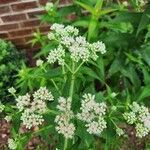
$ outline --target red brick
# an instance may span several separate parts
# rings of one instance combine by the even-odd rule
[[[10,37],[18,37],[26,35],[28,35],[32,34],[32,30],[30,29],[20,29],[22,30],[18,30],[10,32],[9,33]]]
[[[15,2],[19,2],[21,0],[0,0],[0,4],[5,4]]]
[[[0,33],[0,38],[8,38],[9,37],[8,33]]]
[[[25,39],[26,43],[27,43],[33,39],[33,36],[32,35],[30,36],[25,37]]]
[[[40,24],[40,20],[36,19],[37,20],[31,20],[25,21],[20,23],[21,27],[25,28],[26,27],[33,27],[41,25]]]
[[[26,20],[26,15],[24,14],[19,14],[15,15],[9,15],[1,17],[4,23],[5,22],[10,22],[15,21]]]
[[[64,4],[71,3],[73,1],[71,0],[60,0],[60,4]],[[39,0],[39,4],[42,5],[47,5],[45,4],[49,1],[47,0]],[[52,0],[53,3],[57,2],[55,1],[57,0]]]
[[[0,15],[5,13],[9,13],[10,11],[9,6],[1,6],[0,9]]]
[[[9,41],[10,39],[12,43],[16,45],[21,45],[25,43],[25,39],[23,38],[15,38],[11,39],[10,37]]]
[[[39,4],[41,5],[45,5],[48,1],[49,0],[39,0]]]
[[[14,12],[15,11],[21,11],[33,8],[37,8],[37,4],[34,0],[33,2],[22,2],[14,4],[11,5],[11,6]]]
[[[0,31],[6,31],[19,28],[18,24],[14,23],[15,24],[8,24],[0,25]]]
[[[39,28],[40,32],[49,32],[50,30],[50,25],[46,25],[48,26],[42,26]]]
[[[45,11],[43,10],[39,11],[35,11],[28,13],[29,18],[38,18],[36,17],[45,13]]]

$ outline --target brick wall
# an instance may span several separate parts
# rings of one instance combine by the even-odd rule
[[[44,34],[48,32],[49,30],[49,25],[45,24],[41,24],[37,17],[37,15],[43,14],[44,12],[43,8],[40,6],[45,5],[45,3],[49,0],[0,0],[0,38],[11,40],[18,48],[23,49],[31,49],[31,45],[27,43],[33,36],[33,32],[38,28]],[[70,1],[68,0],[61,0],[61,5],[64,5],[68,3]]]

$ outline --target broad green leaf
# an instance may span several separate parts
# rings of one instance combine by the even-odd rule
[[[97,13],[101,11],[103,3],[103,0],[97,0],[97,2],[95,6],[95,13]]]
[[[77,1],[74,2],[79,5],[84,8],[84,9],[88,11],[92,14],[94,14],[95,11],[94,8],[84,3]]]
[[[145,45],[141,50],[141,54],[145,62],[150,66],[150,45]]]
[[[147,69],[143,68],[142,69],[144,77],[144,81],[145,85],[150,85],[150,74]]]
[[[88,33],[88,40],[90,41],[92,39],[96,38],[98,34],[98,29],[97,31],[98,23],[99,23],[97,19],[94,17],[92,17],[89,24]]]
[[[134,86],[134,88],[138,89],[140,86],[141,85],[140,80],[136,71],[133,65],[132,64],[123,69],[121,71],[124,76],[130,79],[130,80]]]
[[[138,58],[133,56],[133,55],[130,54],[125,52],[125,55],[132,61],[139,64],[143,64],[142,63]]]
[[[106,15],[106,14],[114,12],[118,10],[119,9],[114,9],[108,8],[110,9],[104,9],[99,12],[99,16]]]
[[[146,86],[142,88],[141,87],[140,93],[137,99],[137,101],[140,101],[144,99],[145,98],[150,97],[150,86]]]
[[[150,24],[150,20],[148,16],[149,14],[150,16],[150,5],[148,5],[145,11],[144,11],[140,21],[139,24],[136,35],[138,36],[139,32],[145,28],[148,27],[146,26]]]
[[[89,20],[78,20],[74,22],[73,25],[76,26],[83,27],[84,28],[88,28],[89,24]]]

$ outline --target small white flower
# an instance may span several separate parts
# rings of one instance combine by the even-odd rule
[[[134,112],[130,112],[128,113],[124,113],[123,115],[125,119],[127,122],[127,123],[131,124],[135,123],[137,119],[135,113]]]
[[[148,128],[144,127],[144,125],[140,123],[136,124],[136,136],[140,138],[145,137],[147,134],[148,136],[149,131]]]
[[[42,66],[43,64],[43,60],[39,59],[36,61],[36,66]]]
[[[0,101],[0,114],[5,108],[5,107]]]
[[[128,2],[127,1],[123,1],[122,3],[125,7],[129,6]]]
[[[60,65],[64,65],[64,61],[65,51],[61,45],[59,45],[57,49],[52,50],[49,54],[47,58],[47,62],[51,64],[52,64],[58,61],[59,66]]]
[[[112,94],[111,92],[111,97],[113,98],[117,96],[117,93],[113,92]]]
[[[9,149],[14,150],[17,148],[17,144],[15,140],[9,138],[8,141],[8,145]]]
[[[16,89],[13,88],[15,87],[12,87],[8,89],[8,92],[12,94],[15,94],[16,93]]]
[[[117,128],[116,131],[117,135],[120,136],[124,135],[124,131],[120,128]]]
[[[148,116],[144,116],[142,119],[144,126],[150,130],[150,113]]]
[[[10,122],[12,119],[12,117],[10,116],[6,116],[4,119],[8,122]]]
[[[30,95],[27,93],[26,95],[20,96],[16,99],[17,103],[17,108],[20,110],[18,111],[23,111],[23,109],[24,109],[30,105]]]
[[[47,4],[46,2],[45,10],[48,11],[52,11],[54,6],[54,4],[50,2],[48,2]]]
[[[55,38],[55,37],[54,33],[50,32],[49,31],[48,35],[47,35],[49,40],[54,40]]]
[[[41,100],[46,101],[44,100],[49,101],[53,101],[54,99],[54,98],[51,92],[49,91],[47,91],[49,90],[45,88],[47,87],[40,87],[40,89],[35,92],[34,91],[33,98],[34,96],[34,101]]]

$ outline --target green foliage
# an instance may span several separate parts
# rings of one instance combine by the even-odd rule
[[[123,113],[130,109],[132,102],[138,102],[150,107],[149,99],[150,95],[150,43],[150,5],[148,2],[145,6],[139,2],[141,1],[133,0],[129,1],[127,6],[118,0],[115,4],[113,1],[93,0],[75,0],[72,5],[69,5],[65,7],[59,8],[59,1],[57,1],[51,9],[45,14],[39,17],[43,22],[54,23],[71,24],[78,27],[80,30],[81,34],[87,38],[90,43],[98,40],[103,41],[106,45],[107,52],[102,58],[101,54],[95,62],[91,60],[87,63],[82,62],[73,64],[68,55],[66,57],[66,63],[63,68],[56,63],[54,65],[50,65],[46,62],[39,67],[28,68],[24,63],[17,76],[17,84],[21,94],[26,94],[29,90],[32,94],[37,89],[45,86],[51,90],[56,100],[48,105],[49,111],[44,114],[45,124],[40,126],[40,129],[36,132],[30,133],[30,136],[24,136],[29,140],[33,135],[38,135],[49,144],[59,141],[57,148],[67,150],[83,149],[94,150],[98,149],[111,150],[117,150],[122,149],[123,145],[127,145],[127,141],[132,139],[130,132],[130,127],[125,122],[123,115]],[[107,121],[107,129],[100,135],[93,136],[85,131],[85,124],[78,120],[74,119],[73,122],[76,126],[76,136],[71,140],[63,140],[62,136],[57,135],[55,131],[53,122],[54,118],[58,113],[55,109],[58,102],[57,98],[61,96],[73,98],[72,105],[72,109],[74,112],[78,112],[81,105],[81,95],[84,93],[90,93],[94,94],[98,103],[106,102],[108,106],[107,114],[105,118]],[[50,41],[47,36],[44,36],[38,31],[34,34],[35,38],[31,41],[33,45],[37,43],[41,44],[41,50],[34,57],[45,61],[49,52],[56,48],[60,41]],[[120,138],[116,133],[116,128],[121,128],[128,133]],[[149,139],[144,139],[145,150],[149,150]],[[126,149],[137,149],[137,144],[129,145]],[[17,124],[21,124],[17,113],[14,120],[18,120]],[[16,133],[18,128],[20,128],[14,123],[14,129]],[[134,135],[135,143],[139,140]],[[50,133],[53,138],[51,143],[50,141]],[[74,18],[68,19],[73,13]],[[131,125],[133,129],[136,125]],[[132,130],[133,134],[136,131]]]
[[[23,58],[21,52],[18,52],[17,50],[12,43],[4,41],[5,40],[0,39],[0,96],[1,100],[0,101],[6,101],[11,99],[10,95],[8,93],[7,89],[13,86],[16,86],[15,80],[16,78],[16,74],[19,69],[20,69]]]

